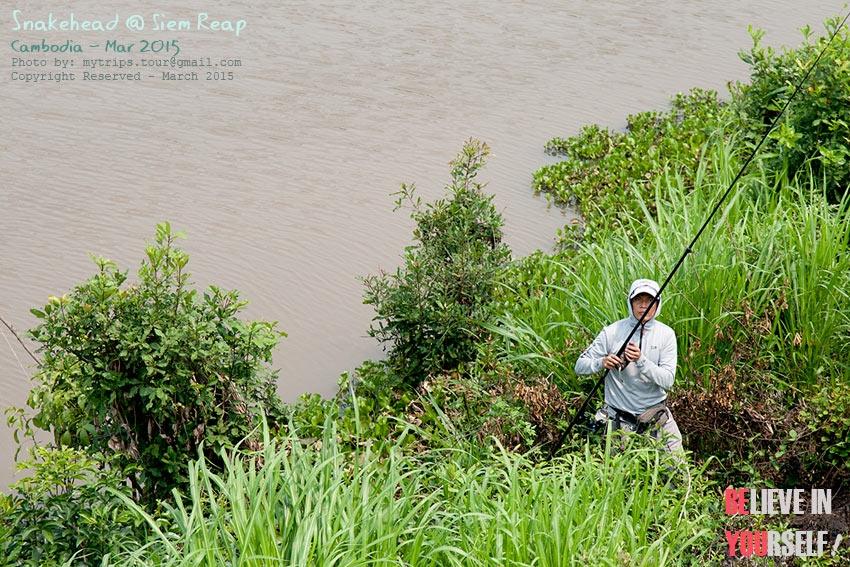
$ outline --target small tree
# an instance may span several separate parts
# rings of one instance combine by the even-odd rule
[[[845,27],[838,32],[831,45],[776,125],[762,151],[771,169],[785,172],[789,179],[810,164],[816,175],[824,180],[829,198],[838,203],[850,187],[850,113],[847,108],[850,97],[850,34]],[[733,104],[743,119],[741,131],[754,143],[761,138],[793,92],[797,84],[811,66],[841,22],[841,16],[825,19],[825,35],[814,37],[808,25],[802,28],[803,43],[795,48],[784,48],[781,53],[761,44],[765,31],[749,28],[753,43],[751,50],[739,52],[741,59],[750,66],[751,83],[730,85]]]
[[[393,274],[382,273],[364,278],[364,303],[375,306],[375,315],[369,334],[383,343],[391,343],[387,361],[405,382],[415,386],[431,373],[450,369],[475,357],[475,343],[485,331],[482,325],[489,319],[494,294],[496,272],[510,260],[510,249],[502,241],[502,218],[475,179],[489,152],[487,144],[471,139],[451,165],[452,183],[447,187],[448,197],[423,206],[412,185],[401,185],[395,210],[407,199],[413,207],[411,218],[417,223],[413,235],[415,243],[405,249],[403,265]]]
[[[138,284],[125,286],[127,275],[109,260],[97,259],[98,273],[63,297],[52,297],[42,310],[31,310],[42,322],[29,332],[43,354],[27,404],[37,411],[32,424],[54,432],[56,443],[119,456],[118,462],[135,467],[128,477],[139,498],[149,502],[166,496],[186,479],[185,464],[196,456],[203,440],[208,458],[215,461],[219,448],[238,442],[253,430],[263,409],[273,417],[282,413],[275,386],[275,373],[267,368],[282,332],[276,331],[276,322],[243,322],[236,317],[247,302],[240,300],[236,291],[225,292],[213,286],[201,298],[188,285],[187,254],[173,245],[176,237],[167,222],[157,226],[155,244],[146,247],[146,258],[138,272]]]

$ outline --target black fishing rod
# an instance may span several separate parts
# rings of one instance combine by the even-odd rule
[[[646,316],[658,302],[662,293],[683,263],[688,254],[692,252],[694,246],[706,228],[752,160],[772,130],[815,67],[838,33],[844,26],[850,15],[849,11],[841,23],[836,28],[829,40],[797,85],[779,113],[774,118],[758,143],[712,210],[675,265],[648,306],[630,332],[617,352],[617,357],[622,359],[628,344],[635,332],[643,323]],[[568,427],[561,435],[557,442],[550,451],[549,458],[551,459],[563,443],[565,439],[583,414],[598,388],[608,376],[610,369],[606,369],[602,375],[596,382],[570,423]]]

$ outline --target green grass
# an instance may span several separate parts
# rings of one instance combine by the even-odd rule
[[[730,362],[747,371],[761,373],[780,384],[795,387],[816,383],[832,364],[839,364],[848,357],[850,266],[850,222],[847,199],[837,206],[827,204],[817,179],[805,178],[792,183],[775,180],[753,163],[665,291],[660,319],[675,329],[679,342],[678,386],[706,381],[710,371]],[[557,376],[562,387],[575,392],[584,388],[571,370],[577,355],[604,325],[627,316],[625,294],[632,280],[645,276],[662,282],[741,165],[726,142],[714,142],[697,171],[693,188],[687,191],[681,178],[669,174],[655,183],[652,199],[644,198],[641,190],[631,190],[643,214],[621,218],[622,225],[595,239],[579,243],[577,250],[551,257],[538,255],[506,277],[505,313],[492,329],[502,337],[500,356],[520,364],[533,373]]]
[[[521,455],[501,452],[483,462],[461,448],[428,452],[412,457],[393,449],[385,459],[367,449],[345,454],[335,441],[331,423],[319,448],[302,446],[293,435],[277,441],[266,436],[265,448],[258,453],[231,453],[225,460],[225,469],[216,473],[199,461],[190,468],[191,490],[166,512],[167,521],[149,519],[158,533],[150,544],[129,556],[115,558],[115,563],[151,565],[464,565],[658,565],[681,564],[704,555],[714,539],[717,525],[712,514],[720,501],[685,464],[678,470],[665,454],[652,447],[631,446],[621,454],[606,448],[586,446],[583,451],[540,466]]]

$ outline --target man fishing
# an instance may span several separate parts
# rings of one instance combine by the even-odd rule
[[[626,429],[639,432],[650,431],[656,436],[663,430],[667,451],[674,452],[682,450],[681,434],[671,412],[666,405],[667,392],[673,384],[677,360],[677,345],[674,330],[654,318],[661,312],[661,298],[653,305],[653,301],[659,290],[658,282],[646,279],[639,279],[632,283],[627,298],[630,315],[602,329],[592,343],[579,357],[575,366],[575,372],[580,375],[596,373],[604,368],[609,370],[605,383],[603,407],[596,414],[595,419],[604,423],[612,421],[613,429]],[[621,358],[616,353],[637,323],[643,316],[643,323],[633,335]]]

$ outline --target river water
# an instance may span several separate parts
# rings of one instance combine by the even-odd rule
[[[798,44],[802,24],[821,30],[821,21],[842,9],[839,2],[625,2],[555,1],[311,2],[229,1],[210,6],[164,8],[164,2],[80,2],[73,5],[75,16],[99,19],[156,12],[177,20],[208,9],[213,17],[248,22],[238,38],[225,32],[143,32],[131,40],[180,38],[183,56],[239,59],[232,81],[169,82],[155,79],[120,83],[81,81],[35,84],[13,81],[11,38],[65,40],[55,32],[5,33],[0,61],[0,315],[22,332],[37,322],[28,311],[94,273],[89,253],[105,256],[134,272],[157,222],[166,219],[185,233],[194,283],[240,289],[250,302],[246,317],[276,320],[289,335],[275,353],[281,395],[288,401],[307,391],[332,395],[339,373],[382,351],[366,334],[371,316],[356,277],[396,268],[413,226],[404,212],[393,213],[391,193],[403,182],[416,182],[424,199],[439,196],[448,178],[448,162],[470,136],[489,143],[493,154],[482,175],[505,218],[506,238],[516,256],[551,247],[556,230],[571,218],[530,193],[531,172],[550,160],[541,151],[548,138],[575,133],[586,122],[622,129],[627,113],[665,108],[670,94],[697,86],[724,91],[727,80],[745,80],[747,69],[735,53],[749,46],[748,23],[765,29],[769,45]],[[32,371],[26,355],[4,328],[0,328],[0,404],[24,404]],[[14,444],[9,430],[0,425],[0,489],[12,479]],[[66,17],[65,7],[28,2],[19,18],[46,19],[48,11]],[[105,35],[81,32],[71,37],[82,43],[102,41]],[[0,30],[12,30],[11,8],[0,12]]]

